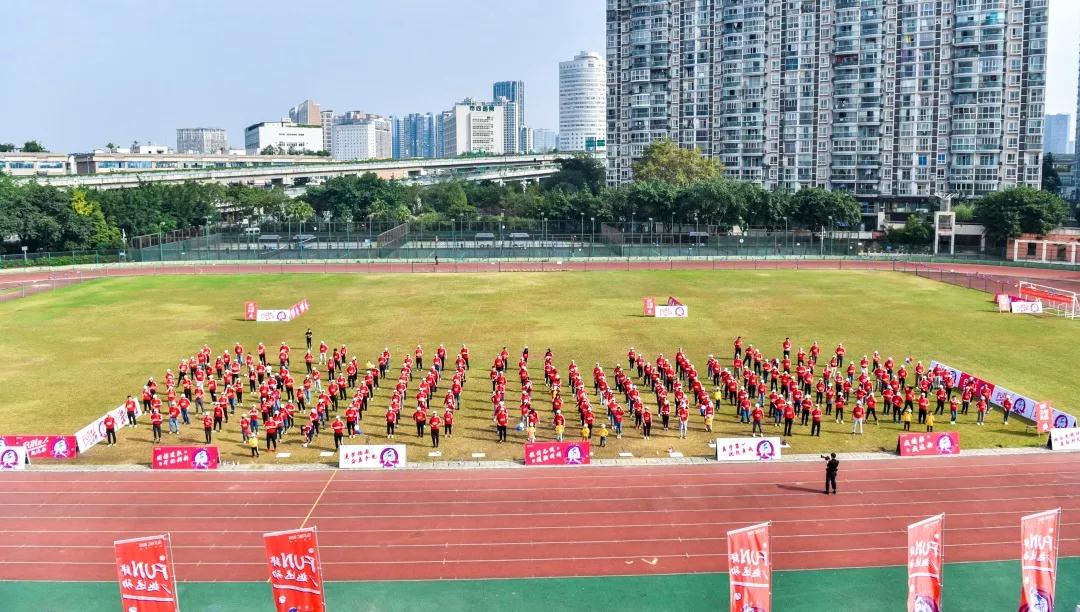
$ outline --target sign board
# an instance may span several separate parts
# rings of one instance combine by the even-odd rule
[[[219,450],[217,446],[154,446],[151,465],[152,469],[187,469],[204,470],[217,469],[220,461]]]
[[[764,462],[778,460],[781,456],[781,446],[782,440],[778,438],[718,438],[715,442],[716,461],[749,461]]]
[[[325,603],[324,584],[319,549],[315,527],[264,534],[264,545],[269,571],[275,609],[279,612],[325,612]]]
[[[250,321],[257,320],[257,315],[258,309],[257,302],[249,301],[245,303],[245,320]]]
[[[1001,407],[1006,396],[1013,400],[1012,414],[1035,422],[1037,402],[1028,397],[1020,395],[1007,389],[976,377],[969,373],[957,370],[934,360],[930,364],[930,370],[932,371],[939,366],[952,373],[953,381],[960,381],[958,386],[963,387],[970,381],[975,382],[975,388],[977,396],[984,386],[989,386],[991,392],[990,403]],[[1051,410],[1052,418],[1052,426],[1056,428],[1073,427],[1077,426],[1077,419],[1072,415],[1055,408]]]
[[[943,525],[944,513],[910,525],[908,529],[908,611],[939,611],[941,606],[942,578],[944,559]]]
[[[72,459],[77,456],[77,444],[75,436],[53,435],[6,435],[0,437],[0,445],[7,446],[24,446],[28,456],[34,459],[39,458]]]
[[[729,612],[771,612],[771,563],[773,555],[770,549],[770,531],[771,523],[764,523],[727,532],[728,548],[728,563],[730,603]]]
[[[1021,301],[1011,301],[1010,306],[1012,314],[1043,314],[1043,307],[1041,302]]]
[[[27,462],[27,452],[24,446],[0,446],[0,471],[8,471],[25,470]]]
[[[581,465],[590,464],[591,450],[589,441],[557,441],[553,442],[546,442],[524,443],[524,465]]]
[[[649,297],[644,297],[643,300],[643,316],[647,317],[651,317],[655,316],[655,311],[656,305],[655,298]]]
[[[155,536],[114,541],[115,560],[121,598],[122,608],[125,612],[177,612],[179,607],[170,538],[168,534]]]
[[[1047,403],[1041,402],[1036,405],[1036,416],[1035,420],[1038,433],[1048,433],[1052,428],[1052,407]]]
[[[290,311],[286,309],[258,309],[256,319],[259,322],[286,322],[290,320]]]
[[[688,307],[684,305],[672,306],[664,305],[655,307],[655,316],[658,318],[688,318]]]
[[[127,424],[127,412],[124,405],[120,405],[80,430],[75,434],[78,450],[81,453],[85,452],[98,443],[106,439],[106,431],[104,422],[106,417],[111,415],[114,419],[117,430]],[[141,414],[141,404],[136,405],[136,418]]]
[[[404,467],[407,461],[406,446],[402,444],[392,445],[342,445],[339,450],[339,468],[345,469],[366,468],[385,468],[389,469]]]
[[[1070,451],[1075,451],[1080,450],[1080,427],[1071,427],[1069,428],[1055,428],[1050,431],[1050,443],[1052,450],[1057,451],[1061,450]]]
[[[928,432],[926,433],[902,433],[898,435],[897,452],[900,456],[923,456],[956,455],[960,454],[959,432]]]

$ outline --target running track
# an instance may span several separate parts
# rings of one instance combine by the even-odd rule
[[[0,580],[115,580],[112,541],[167,531],[172,533],[178,575],[185,581],[265,581],[262,532],[317,525],[328,580],[505,578],[726,572],[726,530],[772,519],[776,569],[807,569],[901,565],[906,563],[906,524],[940,512],[946,513],[946,559],[951,562],[1017,559],[1021,515],[1062,506],[1061,556],[1080,556],[1080,454],[1048,454],[845,462],[841,463],[838,496],[819,493],[824,466],[815,461],[762,465],[713,464],[618,467],[373,471],[179,472],[30,472],[2,474],[4,494],[0,499]]]

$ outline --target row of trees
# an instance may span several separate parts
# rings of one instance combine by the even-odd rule
[[[18,150],[25,153],[44,153],[49,151],[46,148],[35,140],[31,140],[24,143],[21,148],[16,147],[14,143],[0,143],[0,152],[12,152]]]

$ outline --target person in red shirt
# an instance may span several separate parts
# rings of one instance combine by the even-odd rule
[[[421,439],[424,435],[424,429],[426,424],[427,418],[425,411],[421,408],[417,407],[413,414],[417,432],[417,437]]]
[[[681,404],[677,412],[677,416],[679,421],[679,437],[683,439],[687,438],[688,421],[689,417],[689,412],[685,404]]]
[[[1002,403],[1003,417],[1003,423],[1006,424],[1008,423],[1010,414],[1012,410],[1013,402],[1007,395]]]
[[[334,436],[335,451],[339,449],[343,438],[345,427],[345,422],[342,421],[340,415],[337,415],[331,425]]]
[[[345,411],[346,421],[346,427],[350,438],[353,438],[355,434],[355,430],[359,415],[357,408],[351,406]]]
[[[752,426],[752,437],[756,437],[759,435],[764,436],[762,428],[762,425],[764,417],[764,411],[760,404],[756,404],[750,415]]]
[[[651,431],[652,417],[651,411],[647,409],[643,409],[642,416],[642,426],[643,438],[647,440],[650,438]],[[591,433],[591,427],[590,430]]]
[[[179,422],[180,412],[179,407],[175,404],[170,404],[168,409],[169,419],[169,428],[170,434],[179,434]],[[152,410],[160,411],[156,408]]]
[[[440,430],[442,422],[436,411],[433,411],[428,421],[428,427],[430,432],[433,448],[438,448],[440,439]]]
[[[129,426],[134,427],[136,426],[136,415],[137,403],[131,395],[128,395],[125,404]]]
[[[162,435],[162,431],[161,427],[163,419],[161,412],[153,411],[150,416],[153,432],[153,440],[155,444],[161,442]]]
[[[117,441],[115,432],[116,424],[115,418],[111,415],[107,415],[103,422],[105,429],[107,441],[107,445],[110,446],[114,445]]]
[[[928,410],[929,401],[925,393],[921,393],[918,400],[918,423],[922,424],[925,423]]]
[[[222,423],[225,412],[225,409],[220,402],[214,405],[213,418],[213,427],[215,431],[221,431]]]
[[[810,435],[820,437],[822,414],[822,412],[819,406],[815,405],[811,411],[811,418],[812,422]]]
[[[795,411],[794,406],[790,403],[785,402],[783,414],[784,420],[784,431],[783,435],[787,437],[792,435],[792,428],[795,417]]]
[[[267,451],[271,450],[272,445],[275,453],[277,449],[278,430],[280,425],[276,418],[272,416],[265,421],[266,441]]]
[[[987,403],[985,399],[980,398],[976,404],[977,410],[977,422],[978,426],[983,426],[985,417],[985,414],[987,410]]]
[[[205,437],[205,444],[210,444],[212,441],[212,431],[214,423],[214,419],[210,413],[206,413],[203,418],[203,422]]]
[[[453,425],[454,411],[452,407],[448,407],[444,412],[443,417],[443,423],[447,438],[448,437],[452,437]]]
[[[501,409],[496,413],[495,417],[498,433],[498,443],[507,442],[507,428],[508,416],[505,409]]]
[[[388,407],[385,415],[386,423],[386,431],[387,439],[393,439],[394,437],[397,416],[393,409]]]

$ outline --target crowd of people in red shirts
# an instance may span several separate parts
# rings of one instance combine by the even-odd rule
[[[818,343],[793,353],[790,339],[785,339],[772,359],[738,336],[728,366],[710,354],[702,376],[681,347],[670,360],[661,353],[653,359],[630,347],[625,367],[616,363],[610,376],[598,362],[593,368],[591,396],[578,364],[571,360],[566,369],[566,388],[550,348],[544,354],[542,368],[551,410],[545,415],[534,403],[534,386],[529,370],[529,350],[526,346],[518,359],[519,419],[512,427],[507,405],[509,353],[505,346],[494,358],[490,369],[492,430],[498,444],[508,442],[511,427],[524,434],[524,441],[536,441],[542,427],[555,441],[566,438],[566,401],[574,402],[583,440],[612,430],[617,440],[627,434],[623,421],[630,421],[643,440],[652,438],[654,422],[673,437],[688,438],[690,411],[696,406],[704,432],[713,432],[716,414],[725,402],[752,436],[764,436],[769,422],[786,437],[795,435],[795,421],[810,436],[820,436],[824,418],[845,426],[850,415],[853,435],[862,434],[865,421],[888,419],[908,430],[916,413],[918,423],[932,429],[935,416],[947,412],[952,423],[973,409],[981,426],[989,409],[989,389],[976,390],[972,382],[962,389],[945,369],[930,370],[909,358],[900,363],[877,354],[849,361],[842,343],[823,361]],[[194,356],[183,359],[159,381],[149,378],[140,393],[143,412],[148,413],[155,443],[164,441],[166,420],[169,435],[175,435],[194,418],[202,425],[204,442],[210,444],[223,427],[239,416],[240,442],[250,446],[255,457],[261,428],[267,451],[275,451],[283,437],[298,429],[303,447],[328,428],[333,434],[334,448],[361,433],[362,418],[390,372],[392,352],[385,348],[374,361],[362,365],[344,344],[332,349],[325,341],[313,348],[309,329],[302,358],[283,340],[274,352],[260,341],[251,353],[239,342],[218,354],[205,344]],[[432,447],[439,448],[442,433],[451,438],[470,366],[469,348],[464,344],[453,356],[440,344],[426,366],[424,349],[419,344],[402,361],[385,410],[385,437],[392,441],[398,433],[402,410],[410,404],[417,438],[430,437]],[[138,398],[127,397],[128,420],[134,427]],[[1006,424],[1012,406],[1006,399],[1003,411]],[[444,390],[441,409],[435,403],[442,384]],[[411,403],[409,386],[418,379]],[[114,422],[108,442],[115,443]]]

